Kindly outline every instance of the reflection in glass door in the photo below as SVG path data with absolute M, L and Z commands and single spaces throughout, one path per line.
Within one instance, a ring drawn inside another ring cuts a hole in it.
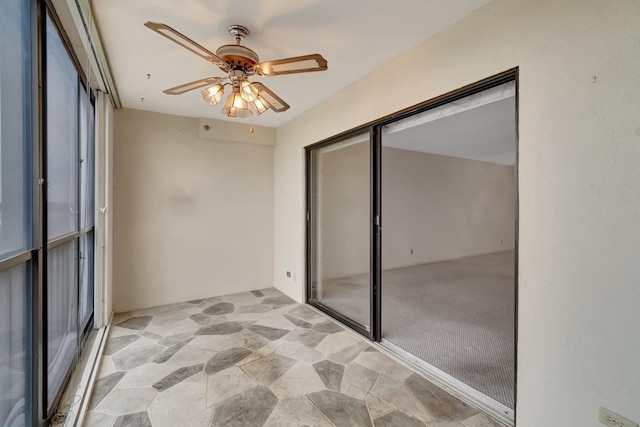
M 367 336 L 371 336 L 371 171 L 371 147 L 369 132 L 309 150 L 307 154 L 309 179 L 308 196 L 309 215 L 308 240 L 308 302 L 338 318 Z

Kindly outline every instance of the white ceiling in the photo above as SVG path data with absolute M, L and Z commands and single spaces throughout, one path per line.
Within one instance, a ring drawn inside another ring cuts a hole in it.
M 146 21 L 162 22 L 167 24 L 214 52 L 220 45 L 234 43 L 226 31 L 230 24 L 242 24 L 252 31 L 243 44 L 256 51 L 263 61 L 320 52 L 327 59 L 329 69 L 323 72 L 267 77 L 252 77 L 253 81 L 261 81 L 292 106 L 284 113 L 266 112 L 252 121 L 257 125 L 278 127 L 395 57 L 430 37 L 488 2 L 489 0 L 303 0 L 180 0 L 93 0 L 94 14 L 122 103 L 126 107 L 186 116 L 250 122 L 251 119 L 230 119 L 221 113 L 221 105 L 212 107 L 204 102 L 198 90 L 177 96 L 165 95 L 162 90 L 184 83 L 211 76 L 224 76 L 218 68 L 143 26 Z
M 402 130 L 384 135 L 382 141 L 383 145 L 389 147 L 441 155 L 508 165 L 514 165 L 516 158 L 516 123 L 515 100 L 513 96 L 505 99 Z

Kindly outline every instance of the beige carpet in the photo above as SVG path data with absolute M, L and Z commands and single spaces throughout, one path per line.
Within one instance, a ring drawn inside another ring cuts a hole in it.
M 515 315 L 514 256 L 512 251 L 385 271 L 383 275 L 382 300 L 382 314 L 383 337 L 394 344 L 509 407 L 514 409 L 514 341 Z

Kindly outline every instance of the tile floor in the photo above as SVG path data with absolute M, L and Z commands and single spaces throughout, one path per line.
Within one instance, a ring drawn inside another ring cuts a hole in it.
M 158 307 L 115 315 L 84 425 L 92 427 L 259 426 L 350 426 L 498 427 L 497 423 L 443 391 L 409 369 L 397 363 L 369 345 L 366 340 L 307 307 L 299 305 L 273 288 Z

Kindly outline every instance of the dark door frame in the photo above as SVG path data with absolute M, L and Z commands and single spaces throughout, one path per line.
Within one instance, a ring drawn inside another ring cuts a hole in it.
M 375 173 L 375 162 L 377 157 L 375 131 L 369 127 L 357 127 L 337 136 L 313 145 L 313 148 L 305 147 L 306 200 L 306 223 L 305 230 L 306 248 L 305 267 L 306 289 L 305 301 L 371 340 L 376 340 L 374 333 L 376 329 L 373 321 L 377 321 L 374 311 L 376 304 L 376 293 L 370 293 L 370 325 L 369 329 L 316 300 L 311 300 L 312 288 L 311 256 L 313 243 L 312 234 L 313 223 L 312 218 L 313 198 L 312 179 L 314 172 L 312 155 L 315 150 L 338 143 L 347 139 L 358 135 L 369 134 L 370 154 L 370 173 Z M 374 234 L 370 234 L 370 285 L 375 282 L 374 276 L 377 269 L 377 263 L 375 255 L 377 251 L 376 243 L 379 239 L 379 232 L 377 238 Z M 376 189 L 374 182 L 370 182 L 370 224 L 373 228 L 377 203 L 379 202 L 379 197 L 375 197 Z
M 424 112 L 511 81 L 515 82 L 516 88 L 515 102 L 516 116 L 515 209 L 515 326 L 514 358 L 515 364 L 514 395 L 517 406 L 517 386 L 518 308 L 518 297 L 519 199 L 518 171 L 519 167 L 519 68 L 515 67 L 503 72 L 383 117 L 312 144 L 305 147 L 305 216 L 305 254 L 306 302 L 338 320 L 373 341 L 381 341 L 381 309 L 382 305 L 381 290 L 381 227 L 382 221 L 381 204 L 381 130 L 384 125 Z M 366 330 L 343 315 L 328 307 L 310 299 L 312 282 L 311 271 L 312 239 L 311 241 L 313 208 L 312 193 L 312 151 L 328 146 L 355 135 L 367 132 L 370 136 L 370 171 L 371 175 L 370 188 L 371 193 L 370 202 L 370 246 L 371 250 L 370 257 L 370 330 Z

